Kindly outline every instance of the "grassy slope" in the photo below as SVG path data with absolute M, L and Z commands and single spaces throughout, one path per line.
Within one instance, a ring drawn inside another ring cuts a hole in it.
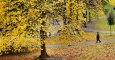
M 95 25 L 94 24 L 95 29 L 100 30 L 109 31 L 110 30 L 110 26 L 108 25 L 108 21 L 105 19 L 101 19 L 103 20 L 100 19 L 98 20 L 97 21 Z M 112 31 L 115 31 L 115 25 L 112 25 Z

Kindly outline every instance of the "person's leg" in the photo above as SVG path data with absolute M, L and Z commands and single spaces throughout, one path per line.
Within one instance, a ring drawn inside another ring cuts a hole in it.
M 98 40 L 95 42 L 98 43 Z
M 100 39 L 99 42 L 101 43 Z

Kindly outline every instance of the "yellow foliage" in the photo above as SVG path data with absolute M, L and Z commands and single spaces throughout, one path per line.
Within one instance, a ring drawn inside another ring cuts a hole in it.
M 6 51 L 11 50 L 14 52 L 21 51 L 23 47 L 29 49 L 29 50 L 33 50 L 34 48 L 32 47 L 40 46 L 41 43 L 43 43 L 43 41 L 40 41 L 39 37 L 37 36 L 40 35 L 41 30 L 46 32 L 52 32 L 57 30 L 62 30 L 63 33 L 59 36 L 56 37 L 58 41 L 62 44 L 63 44 L 70 40 L 76 40 L 77 42 L 77 39 L 80 40 L 79 37 L 74 36 L 70 36 L 75 33 L 73 32 L 76 30 L 81 30 L 82 26 L 82 22 L 85 21 L 86 21 L 86 19 L 83 14 L 83 13 L 86 14 L 86 5 L 82 0 L 78 2 L 79 1 L 73 0 L 66 0 L 66 2 L 63 1 L 65 0 L 55 0 L 57 1 L 49 0 L 16 0 L 18 1 L 12 0 L 7 0 L 4 2 L 0 2 L 0 12 L 4 13 L 3 17 L 5 18 L 1 19 L 0 17 L 0 23 L 2 20 L 3 24 L 3 31 L 1 31 L 5 34 L 2 34 L 6 37 L 1 36 L 4 38 L 0 38 L 0 44 L 1 48 L 0 49 L 2 55 L 2 51 L 6 53 L 9 53 Z M 55 20 L 59 21 L 64 22 L 64 23 L 56 28 L 54 27 L 55 25 L 51 24 L 53 23 L 51 22 Z M 82 35 L 85 33 L 82 31 L 80 31 L 79 34 Z M 47 39 L 46 43 L 50 43 L 49 42 L 53 43 L 54 41 L 48 41 Z M 64 6 L 59 6 L 62 4 Z M 11 45 L 12 47 L 14 49 L 11 49 Z M 57 43 L 59 43 L 56 40 L 55 40 Z M 98 11 L 101 12 L 101 10 Z M 101 6 L 96 6 L 99 7 Z M 3 7 L 2 5 L 3 3 Z M 53 39 L 55 39 L 54 37 Z M 46 23 L 43 23 L 44 22 Z M 33 37 L 30 37 L 31 36 Z
M 39 39 L 37 37 L 37 39 L 29 37 L 28 35 L 28 37 L 18 36 L 10 36 L 8 37 L 4 37 L 0 38 L 0 45 L 1 49 L 0 47 L 0 52 L 1 56 L 5 51 L 5 54 L 7 54 L 11 52 L 15 52 L 14 53 L 23 51 L 24 49 L 22 48 L 27 48 L 27 50 L 31 51 L 35 49 L 35 47 L 39 47 L 41 44 Z M 10 52 L 7 52 L 8 51 Z
M 115 0 L 109 0 L 110 4 L 113 4 L 111 5 L 115 6 Z
M 70 2 L 71 4 L 70 0 L 67 0 L 66 7 L 66 16 L 69 17 L 70 13 Z

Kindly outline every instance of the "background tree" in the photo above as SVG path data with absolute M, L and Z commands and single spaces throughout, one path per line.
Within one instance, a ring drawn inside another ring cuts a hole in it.
M 102 0 L 102 2 L 103 10 L 105 14 L 107 17 L 108 23 L 110 26 L 110 35 L 112 35 L 111 30 L 111 26 L 114 25 L 114 6 L 113 2 L 115 1 L 111 0 Z
M 111 26 L 114 25 L 114 12 L 111 10 L 107 19 L 108 21 L 109 26 L 110 24 L 110 35 L 112 35 L 111 30 Z

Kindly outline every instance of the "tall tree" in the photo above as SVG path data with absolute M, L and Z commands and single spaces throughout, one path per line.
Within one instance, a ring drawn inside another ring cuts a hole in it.
M 114 12 L 112 11 L 111 10 L 107 19 L 108 21 L 109 26 L 110 24 L 110 35 L 112 35 L 111 30 L 111 26 L 114 25 L 115 21 L 114 23 Z

